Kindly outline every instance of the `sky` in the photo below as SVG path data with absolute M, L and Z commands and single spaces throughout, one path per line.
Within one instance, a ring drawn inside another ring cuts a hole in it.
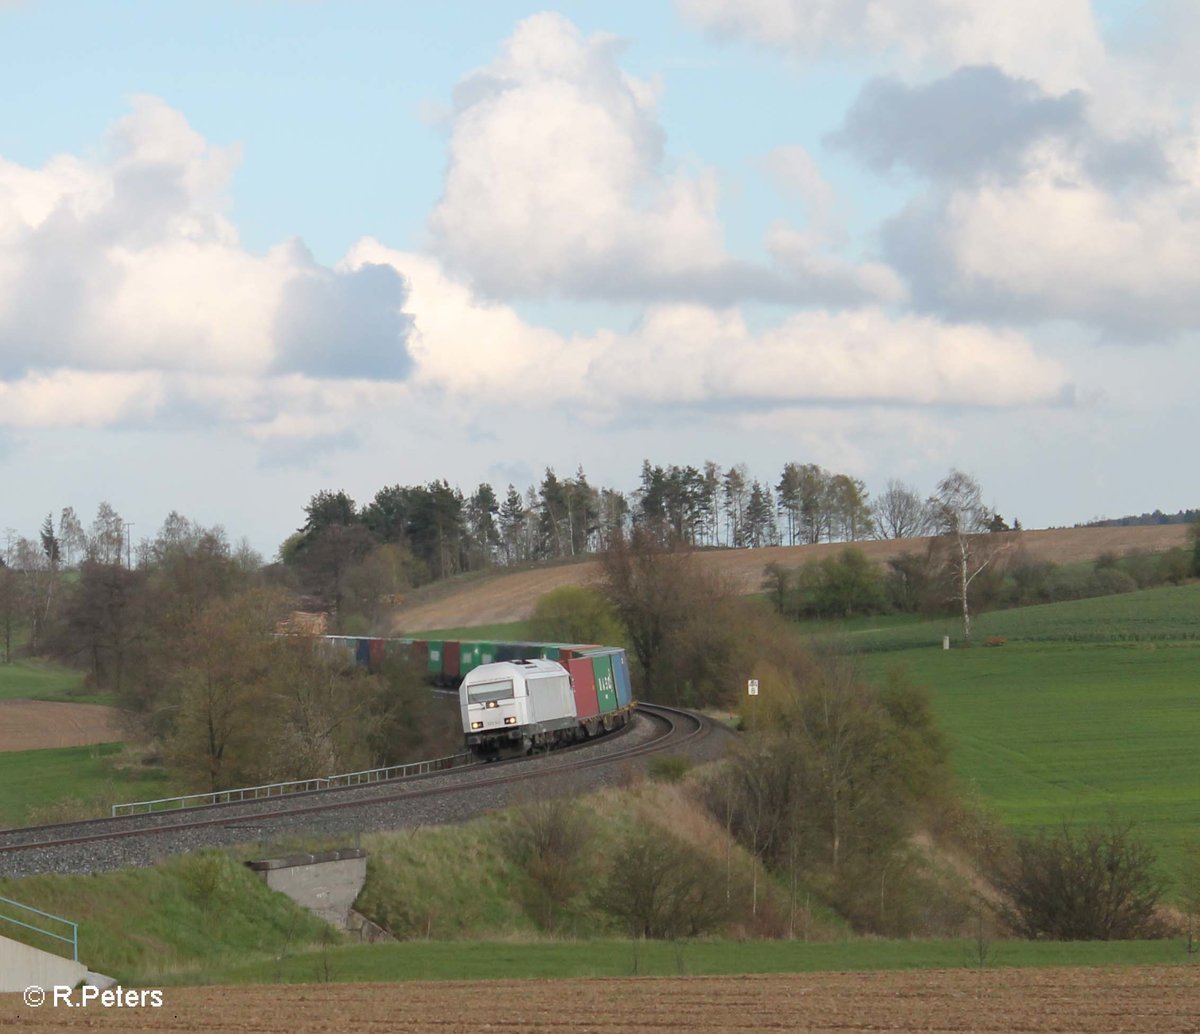
M 524 489 L 550 468 L 630 491 L 643 463 L 745 465 L 773 483 L 786 462 L 813 463 L 860 478 L 876 493 L 895 477 L 928 494 L 952 466 L 973 474 L 999 513 L 1031 529 L 1198 504 L 1185 456 L 1195 428 L 1200 367 L 1200 80 L 1195 75 L 1200 5 L 1156 0 L 650 0 L 532 6 L 507 0 L 406 4 L 365 0 L 0 1 L 0 365 L 0 528 L 33 537 L 46 514 L 72 505 L 86 522 L 104 500 L 146 537 L 174 510 L 273 555 L 318 489 L 342 489 L 364 504 L 382 487 L 445 478 L 469 494 L 481 481 Z

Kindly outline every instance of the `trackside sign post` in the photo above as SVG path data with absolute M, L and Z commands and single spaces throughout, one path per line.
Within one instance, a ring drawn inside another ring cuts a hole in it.
M 748 695 L 753 696 L 757 696 L 759 693 L 759 680 L 755 679 L 749 679 L 747 684 L 748 688 Z

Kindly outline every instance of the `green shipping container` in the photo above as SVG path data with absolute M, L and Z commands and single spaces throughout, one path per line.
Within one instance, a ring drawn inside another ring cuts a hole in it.
M 480 644 L 473 641 L 461 641 L 460 649 L 459 674 L 464 676 L 479 665 L 478 657 Z
M 595 684 L 600 713 L 604 714 L 616 710 L 618 705 L 615 680 L 609 655 L 599 655 L 590 657 L 593 667 Z
M 428 655 L 427 669 L 429 674 L 433 676 L 440 676 L 443 671 L 444 647 L 443 641 L 427 641 Z

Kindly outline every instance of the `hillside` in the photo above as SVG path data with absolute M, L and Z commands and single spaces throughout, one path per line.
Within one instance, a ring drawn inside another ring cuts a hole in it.
M 541 595 L 567 584 L 586 584 L 598 578 L 599 563 L 591 560 L 440 583 L 413 593 L 391 616 L 389 631 L 398 634 L 422 630 L 509 622 L 528 619 Z M 1109 551 L 1121 555 L 1136 552 L 1158 553 L 1188 543 L 1189 525 L 1172 525 L 1041 530 L 1018 533 L 1022 549 L 1029 557 L 1063 564 L 1091 560 Z M 697 553 L 698 561 L 724 573 L 745 593 L 759 592 L 764 566 L 774 562 L 790 569 L 841 551 L 846 543 L 736 550 L 716 550 Z M 918 539 L 858 542 L 854 544 L 872 559 L 881 562 L 905 552 L 924 552 L 930 540 Z

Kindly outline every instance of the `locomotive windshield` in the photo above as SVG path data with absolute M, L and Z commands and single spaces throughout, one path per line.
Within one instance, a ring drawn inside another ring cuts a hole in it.
M 484 703 L 513 698 L 514 694 L 514 685 L 511 679 L 485 682 L 469 686 L 468 691 L 469 701 L 473 703 Z

